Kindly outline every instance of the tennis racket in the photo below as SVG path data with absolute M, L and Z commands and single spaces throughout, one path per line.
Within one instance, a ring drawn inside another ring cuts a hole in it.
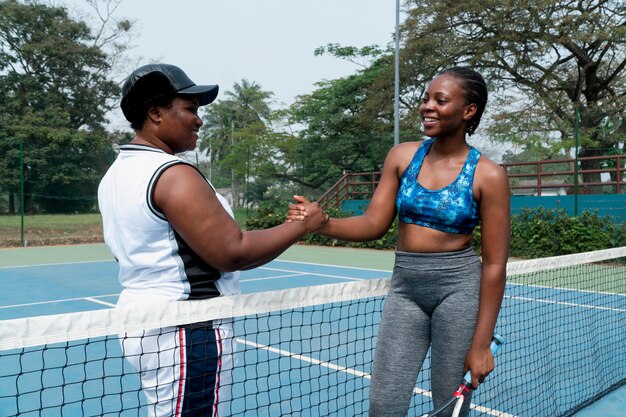
M 456 392 L 452 396 L 451 398 L 439 407 L 424 415 L 421 417 L 432 417 L 436 416 L 454 403 L 455 403 L 454 409 L 451 417 L 458 417 L 460 413 L 463 403 L 466 397 L 472 391 L 471 377 L 470 370 L 465 375 L 463 380 Z M 495 355 L 501 345 L 505 343 L 505 339 L 501 336 L 494 333 L 490 346 L 493 355 Z

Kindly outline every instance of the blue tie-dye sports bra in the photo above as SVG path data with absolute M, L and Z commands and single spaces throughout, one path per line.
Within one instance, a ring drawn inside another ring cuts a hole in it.
M 477 203 L 473 195 L 473 182 L 475 170 L 481 153 L 472 147 L 458 176 L 452 183 L 445 187 L 437 190 L 429 190 L 418 183 L 417 178 L 424 159 L 434 141 L 432 138 L 424 141 L 415 154 L 412 160 L 400 179 L 400 186 L 396 200 L 397 209 L 400 221 L 430 228 L 449 233 L 460 234 L 469 234 L 480 221 Z

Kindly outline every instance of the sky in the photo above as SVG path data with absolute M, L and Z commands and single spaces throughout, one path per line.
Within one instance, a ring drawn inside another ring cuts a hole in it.
M 264 90 L 273 92 L 276 106 L 292 104 L 296 96 L 313 92 L 316 82 L 350 75 L 359 69 L 358 65 L 328 55 L 314 56 L 314 49 L 332 43 L 360 47 L 370 45 L 393 46 L 395 29 L 395 0 L 252 0 L 123 0 L 113 15 L 117 18 L 127 18 L 135 22 L 136 37 L 128 54 L 133 66 L 156 62 L 164 62 L 180 66 L 193 81 L 199 84 L 220 84 L 220 97 L 243 79 L 259 84 Z M 84 0 L 66 0 L 59 2 L 78 12 L 90 10 Z M 111 123 L 125 125 L 123 119 Z

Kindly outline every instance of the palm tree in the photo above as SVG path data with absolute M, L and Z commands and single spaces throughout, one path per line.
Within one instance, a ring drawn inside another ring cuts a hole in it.
M 239 208 L 240 183 L 245 180 L 249 171 L 249 159 L 251 154 L 255 152 L 259 145 L 259 140 L 268 129 L 272 112 L 269 102 L 274 93 L 263 90 L 258 84 L 244 80 L 233 85 L 233 90 L 225 93 L 225 99 L 211 105 L 207 107 L 203 118 L 204 124 L 199 145 L 200 150 L 207 153 L 211 167 L 215 166 L 228 172 L 230 179 L 231 190 L 233 198 L 233 208 Z M 212 171 L 208 177 L 212 178 Z

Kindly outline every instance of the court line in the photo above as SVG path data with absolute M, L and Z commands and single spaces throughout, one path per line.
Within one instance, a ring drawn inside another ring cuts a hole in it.
M 88 301 L 108 306 L 115 307 L 115 304 L 108 303 L 97 299 L 100 298 L 119 296 L 119 294 L 108 294 L 104 295 L 71 298 L 18 304 L 0 306 L 0 309 L 14 308 L 49 304 L 60 303 L 72 301 Z M 504 298 L 541 303 L 591 309 L 625 313 L 626 309 L 597 306 L 586 304 L 582 304 L 558 301 L 533 298 L 516 296 L 504 295 Z M 327 277 L 338 279 L 343 279 L 349 281 L 362 281 L 370 278 L 354 278 L 325 274 L 305 273 L 295 273 L 288 275 L 280 275 L 267 277 L 247 279 L 241 280 L 242 283 L 252 282 L 298 276 L 304 276 L 309 275 Z M 389 277 L 371 278 L 371 279 L 385 279 Z M 264 268 L 279 271 L 281 269 L 268 268 Z M 287 272 L 295 272 L 295 271 L 281 270 Z M 606 295 L 614 295 L 612 292 Z M 554 289 L 556 288 L 545 287 L 549 289 Z M 522 284 L 514 284 L 517 285 L 524 285 Z
M 532 298 L 527 298 L 516 296 L 505 296 L 505 298 L 510 298 L 543 303 L 556 304 L 593 309 L 610 310 L 621 312 L 625 312 L 626 310 L 603 307 L 599 307 L 590 305 L 562 302 Z M 607 294 L 613 295 L 626 296 L 625 294 L 574 289 L 563 287 L 552 287 L 529 284 L 507 283 L 509 285 L 517 286 L 522 285 L 531 287 L 544 288 L 559 291 L 566 291 Z M 391 271 L 375 269 L 344 266 L 293 261 L 276 260 L 279 262 L 308 265 L 326 266 L 332 268 L 339 268 L 370 271 L 391 272 Z M 48 264 L 13 266 L 2 266 L 0 269 L 49 266 L 50 265 L 67 265 L 114 262 L 115 261 L 82 261 L 80 262 L 54 263 Z M 43 304 L 56 302 L 78 300 L 86 300 L 109 306 L 114 307 L 115 305 L 97 299 L 93 297 L 86 297 L 84 298 L 78 298 L 62 300 L 43 302 Z M 498 412 L 492 413 L 482 410 L 482 407 L 475 407 L 472 403 L 472 408 L 480 410 L 496 416 L 512 416 L 512 415 Z M 351 279 L 344 277 L 312 273 L 311 275 L 325 276 L 342 279 Z M 263 269 L 275 270 L 280 271 L 280 269 L 274 268 L 260 267 Z M 369 279 L 367 278 L 351 278 L 355 280 Z M 101 297 L 114 296 L 113 295 L 102 295 L 96 297 Z M 426 390 L 423 395 L 428 395 Z M 293 272 L 286 270 L 282 270 L 286 272 Z M 303 272 L 298 275 L 305 275 Z M 7 308 L 1 305 L 0 308 Z M 339 368 L 339 371 L 345 372 Z
M 531 287 L 536 288 L 549 289 L 557 291 L 568 291 L 584 293 L 610 295 L 614 295 L 622 297 L 626 297 L 626 294 L 606 291 L 599 291 L 585 290 L 566 287 L 547 286 L 534 284 L 517 283 L 513 282 L 508 282 L 505 285 Z M 319 263 L 314 263 L 299 261 L 290 261 L 277 259 L 271 262 L 280 262 L 298 264 L 336 268 L 352 269 L 357 270 L 383 272 L 390 273 L 394 270 L 387 270 L 368 268 L 355 267 L 339 265 L 335 265 Z M 526 262 L 527 260 L 508 262 L 508 264 L 514 264 L 518 262 Z M 519 273 L 515 273 L 510 276 L 520 275 Z M 510 277 L 507 274 L 507 282 Z
M 91 261 L 79 261 L 71 262 L 49 263 L 25 265 L 5 266 L 0 266 L 0 269 L 17 268 L 40 267 L 57 266 L 96 263 L 116 263 L 116 260 L 95 260 Z M 299 264 L 317 266 L 323 266 L 327 267 L 349 269 L 382 272 L 392 272 L 392 270 L 357 267 L 349 266 L 307 262 L 301 261 L 295 261 L 276 259 L 270 262 L 277 262 Z
M 567 287 L 559 287 L 542 285 L 534 284 L 528 284 L 511 282 L 507 282 L 507 285 L 516 286 L 532 287 L 533 288 L 554 290 L 563 291 L 568 291 L 580 293 L 607 295 L 615 296 L 626 297 L 625 293 L 614 292 L 604 291 L 598 291 L 579 289 Z
M 336 268 L 352 269 L 359 270 L 391 273 L 393 270 L 388 270 L 368 268 L 357 267 L 340 265 L 325 264 L 319 263 L 315 263 L 300 261 L 292 261 L 286 260 L 276 259 L 271 262 L 281 262 L 299 264 L 309 265 L 316 266 L 322 266 Z
M 568 306 L 571 307 L 578 307 L 588 309 L 592 309 L 609 311 L 620 312 L 626 312 L 626 309 L 611 308 L 609 307 L 595 306 L 587 304 L 580 304 L 560 301 L 548 300 L 527 297 L 513 296 L 509 296 L 505 295 L 504 298 L 515 299 L 534 302 L 551 304 Z
M 392 273 L 394 270 L 367 268 L 349 266 L 307 262 L 301 261 L 295 261 L 276 259 L 271 262 L 278 262 L 316 266 L 320 266 L 334 268 L 359 270 Z M 603 291 L 584 290 L 572 288 L 564 287 L 546 286 L 534 284 L 528 284 L 511 282 L 507 282 L 507 285 L 518 286 L 525 286 L 529 287 L 551 289 L 555 290 L 581 292 L 586 293 L 599 294 L 614 295 L 626 297 L 626 294 Z M 0 269 L 38 267 L 42 267 L 62 265 L 70 265 L 96 263 L 116 263 L 115 260 L 95 260 L 93 261 L 81 261 L 73 262 L 53 263 L 29 265 L 4 266 L 0 266 Z M 509 262 L 508 264 L 514 264 L 518 262 L 526 262 L 529 260 L 522 260 L 520 261 Z M 268 267 L 263 266 L 256 268 L 265 269 L 271 269 Z M 299 272 L 301 271 L 283 270 L 286 272 Z M 519 273 L 515 273 L 510 276 L 519 275 Z M 330 275 L 327 277 L 336 277 L 331 275 Z
M 626 294 L 606 291 L 599 291 L 585 290 L 566 287 L 548 286 L 533 284 L 518 283 L 512 282 L 508 282 L 508 278 L 518 275 L 524 275 L 517 272 L 510 274 L 507 273 L 507 285 L 516 286 L 523 286 L 537 288 L 549 289 L 561 291 L 569 291 L 585 293 L 611 295 L 616 295 L 622 297 L 626 297 Z M 318 263 L 314 263 L 299 261 L 293 261 L 277 259 L 271 262 L 281 262 L 317 266 L 321 266 L 335 268 L 355 269 L 356 270 L 372 271 L 392 273 L 394 270 L 388 270 L 356 267 Z M 520 262 L 526 262 L 530 260 L 521 260 L 517 261 L 512 261 L 506 264 L 514 264 Z M 542 260 L 546 258 L 538 258 Z
M 116 307 L 116 304 L 111 303 L 96 299 L 97 298 L 90 297 L 86 297 L 85 300 L 99 304 L 100 304 L 111 307 Z
M 40 305 L 78 301 L 88 301 L 106 306 L 115 307 L 115 304 L 108 303 L 97 299 L 100 298 L 119 296 L 119 294 L 106 294 L 104 295 L 78 297 L 54 300 L 42 301 L 0 306 L 0 309 L 16 308 Z M 365 279 L 357 278 L 351 278 L 347 277 L 322 274 L 308 273 L 304 273 L 295 271 L 283 270 L 272 268 L 260 267 L 265 269 L 269 269 L 277 271 L 289 272 L 293 272 L 293 274 L 285 275 L 277 275 L 268 277 L 264 277 L 247 279 L 242 279 L 240 283 L 245 283 L 283 278 L 297 276 L 303 276 L 310 275 L 327 277 L 352 281 L 360 281 Z
M 359 377 L 367 379 L 371 379 L 371 374 L 331 363 L 331 362 L 322 361 L 314 358 L 289 351 L 261 344 L 240 338 L 236 338 L 236 341 L 241 344 L 259 349 L 268 351 L 285 357 L 289 357 L 304 362 L 306 362 Z M 482 406 L 472 404 L 469 406 L 473 409 L 478 410 L 484 413 L 500 417 L 516 417 L 514 415 L 495 410 Z M 415 387 L 413 392 L 416 394 L 432 397 L 432 392 Z
M 109 294 L 103 295 L 71 298 L 56 300 L 42 301 L 29 303 L 17 304 L 4 306 L 0 306 L 0 309 L 4 309 L 11 308 L 31 306 L 49 304 L 66 302 L 73 301 L 82 301 L 86 300 L 96 302 L 101 304 L 106 302 L 95 299 L 98 298 L 111 297 L 115 296 L 119 296 L 119 294 Z M 112 306 L 116 306 L 113 303 Z
M 267 277 L 263 277 L 246 279 L 240 279 L 240 282 L 243 283 L 253 282 L 260 281 L 277 279 L 293 277 L 300 276 L 304 276 L 308 274 L 303 274 L 293 273 L 295 274 L 277 275 Z
M 49 304 L 60 303 L 75 301 L 87 301 L 111 307 L 115 307 L 117 305 L 97 299 L 99 298 L 116 297 L 120 294 L 106 294 L 104 295 L 90 296 L 69 298 L 63 299 L 42 301 L 9 305 L 0 306 L 0 309 L 4 309 L 24 307 Z M 289 275 L 279 275 L 266 277 L 246 279 L 242 279 L 241 282 L 244 283 L 276 279 L 297 276 L 304 276 L 308 275 L 321 276 L 354 281 L 365 280 L 360 278 L 353 278 L 311 273 L 298 273 L 296 271 L 289 271 L 285 270 L 284 272 L 296 272 Z M 278 269 L 272 269 L 274 270 L 281 271 Z
M 323 277 L 330 278 L 341 279 L 351 281 L 359 281 L 371 279 L 377 279 L 375 278 L 358 278 L 342 276 L 338 275 L 324 274 L 312 272 L 305 272 L 276 268 L 264 267 L 260 268 L 263 269 L 281 272 L 290 272 L 295 274 L 306 275 L 310 275 Z M 384 276 L 386 277 L 381 278 L 388 278 L 388 276 Z
M 0 266 L 0 269 L 25 268 L 34 267 L 49 267 L 53 266 L 74 265 L 80 264 L 99 263 L 117 263 L 113 260 L 101 260 L 97 261 L 82 261 L 70 262 L 52 263 L 40 264 L 24 265 L 4 266 Z

